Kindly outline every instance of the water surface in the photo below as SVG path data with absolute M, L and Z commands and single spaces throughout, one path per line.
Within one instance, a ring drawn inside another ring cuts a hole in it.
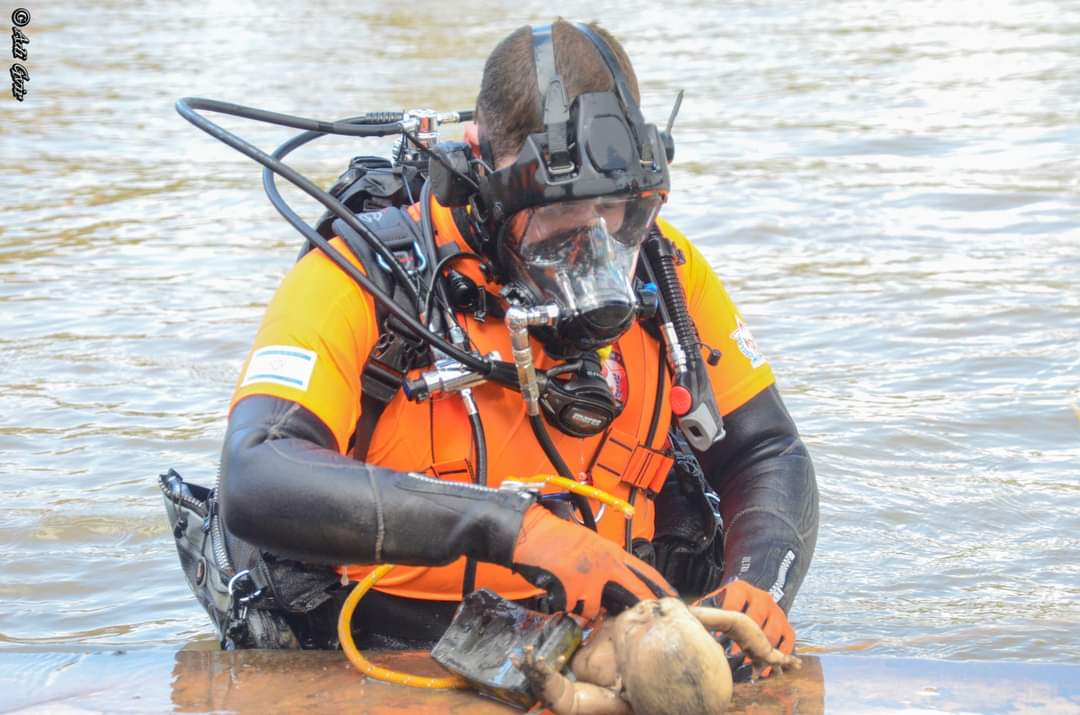
M 663 121 L 678 88 L 688 91 L 678 123 L 673 197 L 664 213 L 698 243 L 725 281 L 769 357 L 817 465 L 823 502 L 818 554 L 792 616 L 804 650 L 912 657 L 1080 663 L 1080 422 L 1071 407 L 1080 385 L 1080 9 L 1076 2 L 689 2 L 539 2 L 396 5 L 335 2 L 167 2 L 31 4 L 28 99 L 0 101 L 3 219 L 0 229 L 0 473 L 6 499 L 0 522 L 0 649 L 179 647 L 211 638 L 209 624 L 186 589 L 164 521 L 154 476 L 171 465 L 196 482 L 213 480 L 228 399 L 266 302 L 294 258 L 298 240 L 264 199 L 257 166 L 190 127 L 171 108 L 178 96 L 200 95 L 330 119 L 371 110 L 472 107 L 485 54 L 509 28 L 561 15 L 598 18 L 623 39 L 639 70 L 648 118 Z M 388 144 L 334 138 L 299 154 L 296 165 L 325 184 L 355 154 L 389 151 Z M 230 120 L 224 122 L 268 150 L 290 133 Z M 312 219 L 319 210 L 291 192 Z

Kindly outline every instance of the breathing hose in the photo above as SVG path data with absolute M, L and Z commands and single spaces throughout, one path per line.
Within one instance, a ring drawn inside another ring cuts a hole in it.
M 374 585 L 394 568 L 395 564 L 383 564 L 378 566 L 357 583 L 344 602 L 338 620 L 338 636 L 343 650 L 350 663 L 360 672 L 374 679 L 395 684 L 427 689 L 461 689 L 469 687 L 467 681 L 455 675 L 441 678 L 414 675 L 379 666 L 367 660 L 358 649 L 352 634 L 351 621 L 359 602 Z M 634 508 L 625 501 L 594 487 L 561 477 L 541 474 L 526 478 L 507 478 L 522 482 L 549 483 L 577 494 L 596 499 L 617 509 L 629 519 L 633 516 Z
M 332 133 L 353 136 L 381 136 L 400 130 L 400 124 L 352 125 L 345 123 L 330 123 L 290 116 L 214 100 L 189 97 L 176 101 L 177 112 L 196 127 L 290 181 L 335 214 L 360 235 L 373 239 L 368 229 L 339 201 L 289 166 L 200 115 L 195 110 L 199 109 L 269 122 L 320 133 Z M 459 349 L 427 328 L 386 294 L 330 244 L 327 240 L 306 224 L 295 227 L 362 288 L 370 294 L 410 330 L 465 366 L 507 387 L 516 388 L 516 384 L 508 383 L 500 372 L 495 370 L 491 362 Z
M 684 291 L 676 271 L 676 250 L 654 225 L 643 245 L 646 257 L 645 266 L 647 273 L 657 286 L 660 298 L 661 329 L 667 342 L 667 354 L 674 376 L 671 397 L 672 411 L 676 417 L 680 430 L 694 449 L 702 453 L 725 436 L 723 419 L 716 401 L 701 352 L 701 347 L 694 324 L 689 312 Z
M 527 483 L 539 483 L 548 484 L 562 488 L 574 494 L 593 499 L 616 509 L 628 519 L 632 518 L 635 512 L 634 506 L 628 502 L 598 488 L 556 475 L 544 474 L 539 474 L 531 477 L 507 477 L 507 480 L 517 481 Z
M 271 203 L 281 216 L 298 231 L 310 240 L 311 227 L 287 204 L 277 188 L 273 170 L 265 166 L 262 173 L 264 190 Z M 360 234 L 376 253 L 380 255 L 414 303 L 418 300 L 417 293 L 405 271 L 386 246 L 380 241 L 371 241 L 367 235 Z M 326 136 L 326 132 L 306 131 L 287 141 L 275 150 L 271 157 L 279 161 L 296 149 L 322 136 Z M 334 124 L 357 124 L 371 126 L 371 120 L 368 115 L 341 120 Z
M 487 486 L 487 449 L 485 433 L 477 407 L 470 390 L 466 389 L 462 393 L 469 419 L 476 453 L 476 483 L 481 486 Z M 462 589 L 463 595 L 467 595 L 475 590 L 475 583 L 477 564 L 476 559 L 468 558 L 466 563 Z
M 669 243 L 659 233 L 654 231 L 649 236 L 644 245 L 649 264 L 662 298 L 661 305 L 666 319 L 671 322 L 682 348 L 687 354 L 687 359 L 692 362 L 695 356 L 699 356 L 697 334 L 689 314 L 684 292 L 678 278 L 675 265 L 675 256 Z
M 362 597 L 383 577 L 396 566 L 392 564 L 383 564 L 374 569 L 356 585 L 343 604 L 338 621 L 338 637 L 347 658 L 358 671 L 370 677 L 386 682 L 413 687 L 431 689 L 460 689 L 469 687 L 467 681 L 457 676 L 439 678 L 414 675 L 378 666 L 367 660 L 358 649 L 352 636 L 351 621 L 354 612 Z
M 529 415 L 530 425 L 536 438 L 552 465 L 563 479 L 568 483 L 579 484 L 573 479 L 573 475 L 552 441 L 539 415 Z M 584 525 L 594 531 L 598 531 L 595 518 L 587 499 L 582 493 L 571 489 L 571 499 L 573 503 L 581 513 Z

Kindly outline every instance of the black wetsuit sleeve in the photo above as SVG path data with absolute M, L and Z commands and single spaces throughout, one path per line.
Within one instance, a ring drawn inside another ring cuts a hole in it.
M 462 556 L 508 566 L 529 497 L 520 493 L 447 482 L 364 463 L 339 455 L 333 434 L 321 420 L 300 404 L 274 397 L 257 395 L 244 398 L 233 408 L 223 449 L 220 488 L 221 512 L 226 528 L 236 536 L 272 553 L 313 563 L 343 564 L 392 563 L 415 565 L 445 565 Z
M 724 418 L 727 436 L 698 457 L 707 479 L 720 496 L 724 531 L 724 584 L 738 577 L 769 592 L 785 611 L 789 610 L 808 570 L 815 549 L 818 526 L 818 493 L 813 463 L 774 384 Z

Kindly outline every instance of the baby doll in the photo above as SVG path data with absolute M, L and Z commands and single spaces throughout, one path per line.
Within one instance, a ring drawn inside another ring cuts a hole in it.
M 731 637 L 753 661 L 755 675 L 767 666 L 800 668 L 799 658 L 774 650 L 757 624 L 743 613 L 688 606 L 674 597 L 658 600 L 644 601 L 601 624 L 590 639 L 573 656 L 569 664 L 576 683 L 561 673 L 565 658 L 550 664 L 535 656 L 530 648 L 512 662 L 527 676 L 534 694 L 557 715 L 713 715 L 725 712 L 732 695 L 732 677 L 723 649 L 709 631 Z

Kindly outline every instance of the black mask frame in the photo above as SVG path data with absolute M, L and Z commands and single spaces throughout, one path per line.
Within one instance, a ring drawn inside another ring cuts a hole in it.
M 532 29 L 534 58 L 545 130 L 528 136 L 513 165 L 480 177 L 479 193 L 490 239 L 497 239 L 504 222 L 517 211 L 559 202 L 622 194 L 626 195 L 670 191 L 670 183 L 664 137 L 654 124 L 646 124 L 613 51 L 599 34 L 585 24 L 575 23 L 574 27 L 594 45 L 612 75 L 615 90 L 581 94 L 568 103 L 563 81 L 556 71 L 551 25 Z M 488 148 L 488 162 L 493 161 Z

